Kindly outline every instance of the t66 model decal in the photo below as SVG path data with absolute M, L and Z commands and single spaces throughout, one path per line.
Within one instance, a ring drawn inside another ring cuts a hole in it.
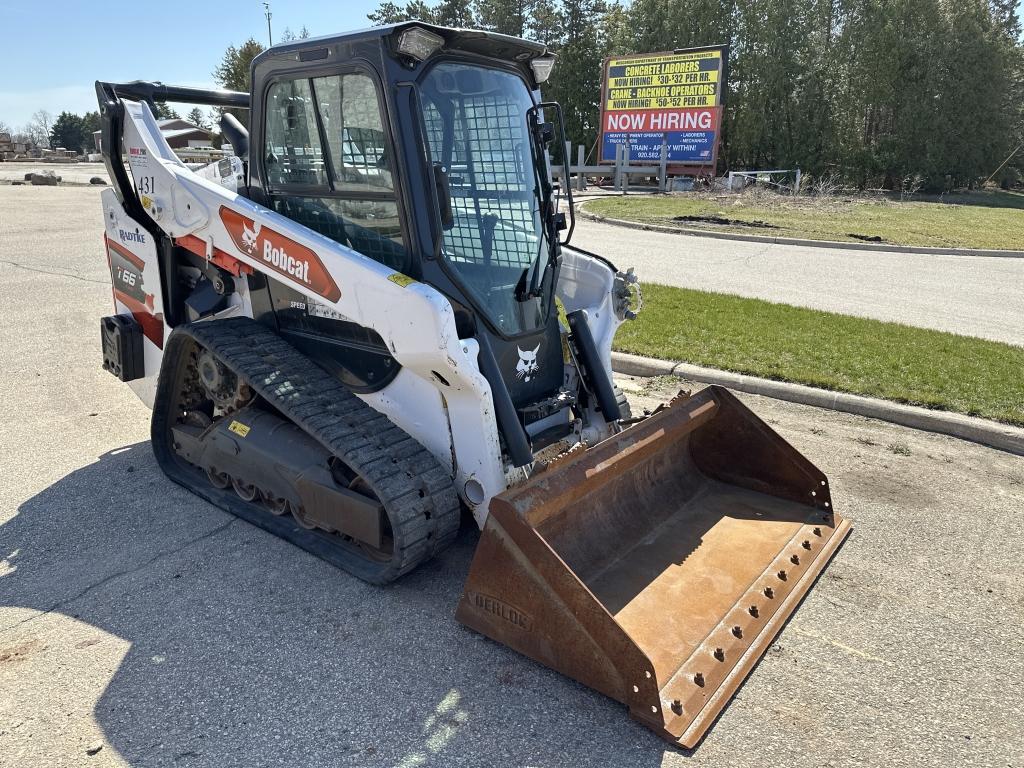
M 118 244 L 107 235 L 105 241 L 111 274 L 114 298 L 128 308 L 142 329 L 145 336 L 159 348 L 163 348 L 164 321 L 161 314 L 154 314 L 154 295 L 146 293 L 143 283 L 144 262 L 137 256 Z
M 309 248 L 244 216 L 225 206 L 220 207 L 220 217 L 235 245 L 241 252 L 261 261 L 276 272 L 304 284 L 329 301 L 337 301 L 341 296 L 341 291 L 316 254 Z

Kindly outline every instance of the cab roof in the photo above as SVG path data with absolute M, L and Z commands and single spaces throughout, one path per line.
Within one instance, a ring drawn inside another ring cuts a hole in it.
M 284 54 L 290 54 L 342 44 L 379 40 L 384 43 L 406 29 L 415 26 L 434 32 L 446 40 L 442 50 L 456 50 L 499 59 L 524 62 L 548 54 L 547 47 L 541 43 L 485 30 L 450 28 L 417 21 L 410 21 L 388 25 L 368 28 L 331 35 L 308 38 L 275 45 L 255 56 L 253 66 L 263 61 Z

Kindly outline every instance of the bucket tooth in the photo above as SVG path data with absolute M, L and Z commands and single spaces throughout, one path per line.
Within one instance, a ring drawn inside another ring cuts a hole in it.
M 633 717 L 678 746 L 695 746 L 762 655 L 851 529 L 833 510 L 826 477 L 725 389 L 711 386 L 591 448 L 572 455 L 493 500 L 456 615 L 462 623 L 628 706 Z

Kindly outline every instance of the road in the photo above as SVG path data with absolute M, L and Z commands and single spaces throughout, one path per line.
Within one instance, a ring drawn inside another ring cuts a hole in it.
M 478 535 L 466 527 L 453 548 L 390 588 L 372 588 L 193 497 L 160 474 L 148 445 L 148 413 L 125 386 L 100 369 L 97 317 L 110 311 L 109 277 L 102 254 L 98 190 L 0 187 L 0 595 L 0 766 L 51 768 L 62 766 L 380 766 L 634 766 L 642 768 L 694 766 L 1023 766 L 1024 756 L 1024 458 L 867 419 L 754 397 L 742 399 L 828 474 L 838 510 L 854 519 L 853 535 L 704 741 L 692 752 L 677 751 L 629 719 L 623 707 L 461 627 L 452 616 Z M 652 407 L 675 392 L 665 381 L 621 380 L 636 408 Z
M 572 243 L 610 258 L 621 269 L 633 266 L 642 281 L 732 294 L 870 318 L 1024 345 L 1024 258 L 986 257 L 894 253 L 765 244 L 650 232 L 595 222 L 578 217 Z

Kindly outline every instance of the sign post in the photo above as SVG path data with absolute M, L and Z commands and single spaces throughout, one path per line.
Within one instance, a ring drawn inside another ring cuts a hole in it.
M 712 46 L 668 52 L 612 57 L 605 60 L 602 90 L 601 141 L 600 163 L 614 163 L 620 155 L 617 146 L 629 146 L 629 156 L 637 160 L 665 163 L 669 173 L 713 173 L 717 159 L 728 46 Z

